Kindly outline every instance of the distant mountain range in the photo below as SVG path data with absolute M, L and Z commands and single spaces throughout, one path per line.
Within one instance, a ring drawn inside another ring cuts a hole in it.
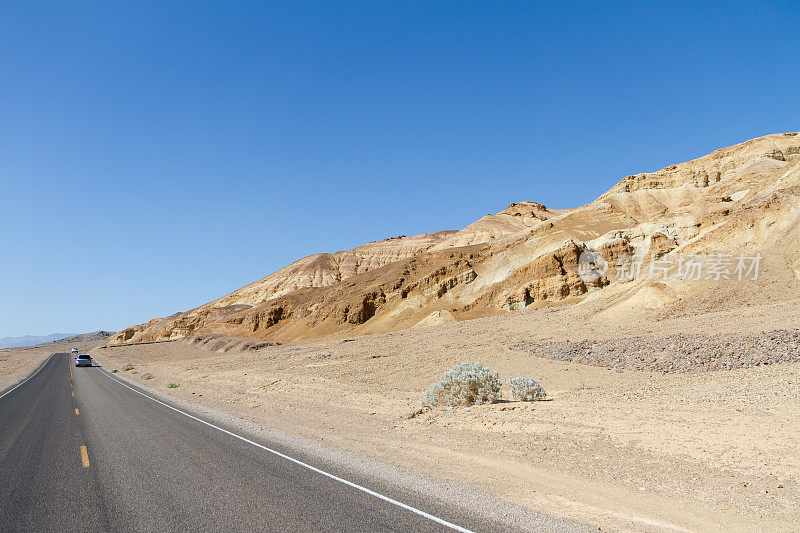
M 0 337 L 0 349 L 5 348 L 11 348 L 31 346 L 51 342 L 60 340 L 75 335 L 72 333 L 55 333 L 50 335 L 38 336 L 29 335 L 17 337 Z
M 79 334 L 67 333 L 57 333 L 49 335 L 41 336 L 4 337 L 0 337 L 0 349 L 9 348 L 15 348 L 39 345 L 49 343 L 56 343 L 65 344 L 69 343 L 102 342 L 116 333 L 102 330 L 92 332 Z

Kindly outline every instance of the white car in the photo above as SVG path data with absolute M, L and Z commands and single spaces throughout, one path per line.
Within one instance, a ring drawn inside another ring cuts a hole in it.
M 76 367 L 83 366 L 89 366 L 89 367 L 93 366 L 93 362 L 91 356 L 88 354 L 81 354 L 76 357 L 75 364 Z
M 77 348 L 73 348 L 71 351 L 72 354 L 78 354 L 79 352 L 79 350 Z

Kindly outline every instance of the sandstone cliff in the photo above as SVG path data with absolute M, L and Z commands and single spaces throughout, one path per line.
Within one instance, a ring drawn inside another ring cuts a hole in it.
M 745 302 L 800 297 L 800 135 L 788 133 L 764 136 L 653 172 L 628 176 L 594 202 L 574 209 L 553 210 L 534 202 L 515 203 L 495 215 L 487 215 L 464 229 L 390 239 L 331 254 L 317 254 L 300 260 L 256 282 L 196 309 L 125 329 L 113 337 L 112 343 L 156 340 L 211 333 L 284 340 L 330 335 L 347 335 L 395 330 L 554 304 L 572 303 L 592 316 L 638 313 L 645 309 L 679 313 L 702 307 L 712 309 Z M 673 275 L 684 255 L 761 254 L 761 273 L 756 280 L 720 279 L 685 280 Z M 589 280 L 579 275 L 578 264 L 583 252 L 596 253 L 607 266 L 602 275 Z M 623 258 L 641 258 L 639 274 L 628 279 L 622 275 Z

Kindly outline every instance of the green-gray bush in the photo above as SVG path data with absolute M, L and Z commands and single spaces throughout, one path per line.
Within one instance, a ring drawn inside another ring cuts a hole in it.
M 150 373 L 146 373 L 141 376 L 141 377 L 143 380 L 147 380 L 152 379 L 155 377 Z
M 502 383 L 497 372 L 493 372 L 476 362 L 465 362 L 455 366 L 444 374 L 439 382 L 432 385 L 426 393 L 423 403 L 433 407 L 445 405 L 450 406 L 466 406 L 496 402 L 501 396 L 500 387 Z
M 166 388 L 177 388 L 179 385 L 175 383 L 168 383 L 166 386 Z
M 126 364 L 122 366 L 122 370 L 125 371 L 129 371 L 134 369 L 134 366 L 129 364 Z
M 531 401 L 540 400 L 546 397 L 546 392 L 536 379 L 523 377 L 515 377 L 508 381 L 514 399 L 524 401 Z

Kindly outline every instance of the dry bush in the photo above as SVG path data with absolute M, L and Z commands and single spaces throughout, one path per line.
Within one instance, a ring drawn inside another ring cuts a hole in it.
M 423 403 L 433 407 L 446 405 L 451 406 L 470 406 L 476 404 L 495 403 L 501 396 L 500 387 L 502 383 L 497 372 L 493 372 L 476 362 L 465 362 L 455 366 L 444 374 L 440 380 L 429 388 L 424 399 Z
M 522 401 L 532 401 L 544 399 L 546 396 L 546 392 L 535 378 L 515 377 L 508 381 L 514 399 Z

